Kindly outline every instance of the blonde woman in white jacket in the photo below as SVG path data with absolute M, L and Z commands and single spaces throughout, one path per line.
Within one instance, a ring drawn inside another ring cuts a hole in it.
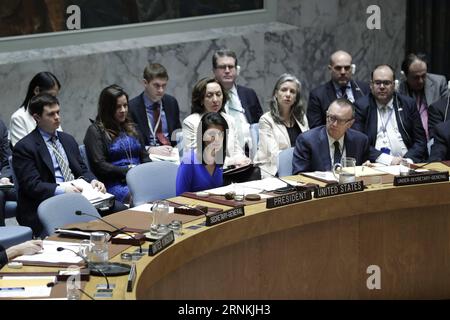
M 301 86 L 300 82 L 295 76 L 288 74 L 283 74 L 278 79 L 273 90 L 272 97 L 269 104 L 269 111 L 262 116 L 259 121 L 259 138 L 258 149 L 254 161 L 260 165 L 262 178 L 270 177 L 277 174 L 277 166 L 279 153 L 283 150 L 295 146 L 296 137 L 309 129 L 306 114 L 305 103 L 301 94 Z

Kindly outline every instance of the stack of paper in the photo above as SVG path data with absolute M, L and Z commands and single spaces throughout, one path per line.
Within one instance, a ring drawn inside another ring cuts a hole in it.
M 36 254 L 32 255 L 22 255 L 12 260 L 17 261 L 26 264 L 32 265 L 37 262 L 41 263 L 56 264 L 78 264 L 83 263 L 83 259 L 70 250 L 78 252 L 79 248 L 79 243 L 54 241 L 44 240 L 43 243 L 43 250 Z M 56 251 L 58 247 L 68 248 L 69 250 Z
M 52 286 L 47 286 L 48 283 L 55 283 L 57 277 L 51 276 L 3 276 L 0 282 L 0 298 L 22 298 L 49 297 L 51 293 Z

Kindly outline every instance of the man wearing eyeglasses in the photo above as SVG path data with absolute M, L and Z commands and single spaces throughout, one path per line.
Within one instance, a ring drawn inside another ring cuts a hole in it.
M 326 125 L 317 127 L 305 132 L 298 136 L 293 155 L 293 174 L 297 174 L 302 172 L 323 171 L 330 171 L 334 164 L 341 162 L 342 157 L 352 157 L 356 159 L 356 165 L 361 165 L 367 161 L 369 157 L 369 145 L 367 136 L 362 133 L 350 128 L 354 122 L 354 117 L 355 107 L 350 101 L 344 98 L 340 98 L 331 103 L 326 113 Z
M 417 109 L 414 100 L 409 97 L 395 93 L 395 79 L 393 67 L 383 64 L 376 67 L 372 72 L 370 88 L 372 92 L 367 96 L 359 99 L 355 102 L 356 110 L 356 119 L 354 128 L 366 134 L 369 138 L 370 150 L 370 161 L 381 163 L 385 165 L 398 165 L 403 158 L 408 159 L 409 162 L 419 162 L 424 161 L 428 157 L 427 152 L 427 145 L 425 132 Z
M 328 67 L 330 72 L 331 80 L 326 83 L 321 85 L 310 92 L 307 111 L 307 117 L 310 128 L 321 126 L 326 124 L 326 111 L 331 103 L 338 98 L 345 98 L 353 102 L 359 98 L 369 93 L 369 87 L 366 83 L 352 80 L 352 58 L 350 54 L 340 50 L 335 52 L 331 55 Z
M 245 152 L 247 156 L 254 156 L 248 154 L 253 144 L 250 132 L 250 125 L 258 123 L 263 111 L 256 94 L 253 89 L 236 84 L 236 79 L 238 75 L 238 62 L 236 54 L 232 50 L 223 49 L 215 52 L 212 58 L 212 63 L 214 76 L 223 86 L 228 94 L 228 98 L 225 107 L 225 112 L 234 119 L 236 129 L 239 134 L 238 139 L 240 146 Z

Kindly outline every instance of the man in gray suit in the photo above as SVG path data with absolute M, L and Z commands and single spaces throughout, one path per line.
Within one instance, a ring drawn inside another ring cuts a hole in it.
M 425 55 L 421 53 L 416 54 L 410 53 L 404 60 L 401 67 L 404 78 L 401 83 L 399 89 L 399 94 L 408 95 L 415 99 L 417 107 L 421 117 L 422 123 L 427 135 L 427 140 L 431 139 L 430 138 L 428 130 L 428 107 L 433 103 L 447 95 L 447 84 L 444 76 L 430 73 L 427 73 L 427 59 Z

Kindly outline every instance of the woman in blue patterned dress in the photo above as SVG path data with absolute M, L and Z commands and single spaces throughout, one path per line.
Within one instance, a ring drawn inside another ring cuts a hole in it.
M 104 182 L 108 192 L 116 196 L 117 200 L 123 203 L 130 203 L 130 193 L 126 181 L 126 174 L 130 168 L 142 163 L 150 161 L 149 156 L 136 129 L 134 124 L 128 116 L 128 95 L 122 88 L 116 85 L 112 85 L 102 90 L 99 98 L 97 120 L 91 124 L 86 133 L 84 140 L 87 155 L 93 172 L 100 181 Z

